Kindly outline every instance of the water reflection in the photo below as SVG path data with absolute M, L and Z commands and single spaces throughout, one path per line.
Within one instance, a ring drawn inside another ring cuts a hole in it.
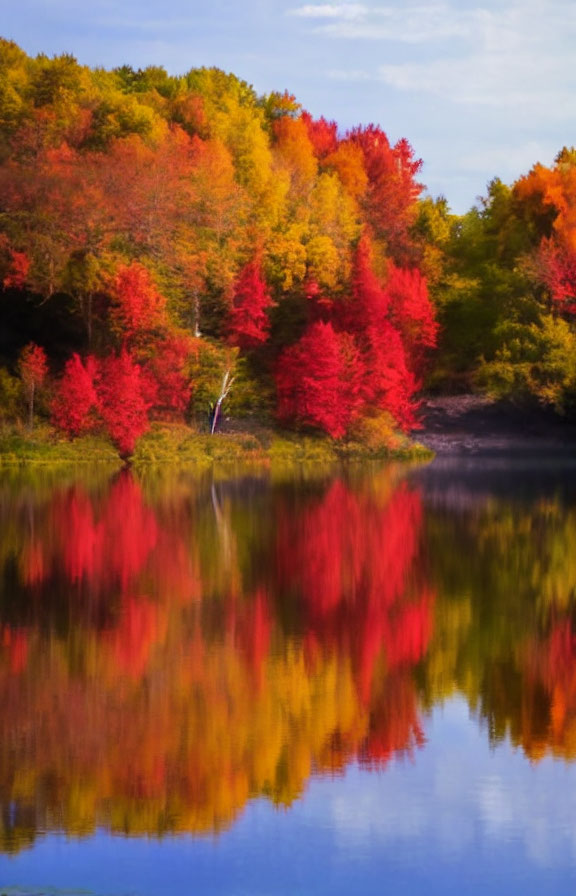
M 302 792 L 312 771 L 338 772 L 355 756 L 367 763 L 384 763 L 396 751 L 408 751 L 423 742 L 413 670 L 429 643 L 433 599 L 420 563 L 422 517 L 418 494 L 391 468 L 374 477 L 271 487 L 259 480 L 217 484 L 181 479 L 150 490 L 126 471 L 109 483 L 68 484 L 41 492 L 5 489 L 3 496 L 0 693 L 0 758 L 4 849 L 17 849 L 39 830 L 58 829 L 84 834 L 100 824 L 122 832 L 215 831 L 228 824 L 251 796 L 263 795 L 286 805 Z
M 427 658 L 423 697 L 428 706 L 456 692 L 464 693 L 471 707 L 485 724 L 493 745 L 507 738 L 533 760 L 549 755 L 572 760 L 576 755 L 576 480 L 574 468 L 542 464 L 525 469 L 477 461 L 467 466 L 438 463 L 417 477 L 427 501 L 427 541 L 431 575 L 438 586 L 439 598 L 435 635 Z
M 576 640 L 573 615 L 576 590 L 576 505 L 570 494 L 549 489 L 514 495 L 450 478 L 451 488 L 442 487 L 442 470 L 419 473 L 392 466 L 376 471 L 349 471 L 329 480 L 271 482 L 259 477 L 217 482 L 186 477 L 138 479 L 126 471 L 111 480 L 17 482 L 4 479 L 0 485 L 0 832 L 4 851 L 17 851 L 46 830 L 87 834 L 99 826 L 124 833 L 212 832 L 227 827 L 252 797 L 262 796 L 286 806 L 303 792 L 312 774 L 340 774 L 353 758 L 368 768 L 383 768 L 393 756 L 410 754 L 424 745 L 427 712 L 447 698 L 460 693 L 484 725 L 493 744 L 507 737 L 534 760 L 548 753 L 571 760 L 576 754 Z

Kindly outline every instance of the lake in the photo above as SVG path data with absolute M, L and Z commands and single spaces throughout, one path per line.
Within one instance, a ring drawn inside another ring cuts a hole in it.
M 426 464 L 354 466 L 338 472 L 213 474 L 4 472 L 0 477 L 0 893 L 112 896 L 264 896 L 268 894 L 557 894 L 574 892 L 576 872 L 576 461 L 457 457 Z

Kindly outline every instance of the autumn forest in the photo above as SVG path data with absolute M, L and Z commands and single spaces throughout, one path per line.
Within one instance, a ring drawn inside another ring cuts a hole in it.
M 312 117 L 289 92 L 258 96 L 247 83 L 218 69 L 193 69 L 178 78 L 159 68 L 88 69 L 69 55 L 29 58 L 13 41 L 0 41 L 0 412 L 3 428 L 44 423 L 71 440 L 88 432 L 106 433 L 124 458 L 156 420 L 217 429 L 224 413 L 342 439 L 385 440 L 393 428 L 409 432 L 419 425 L 418 405 L 422 391 L 480 391 L 573 414 L 576 380 L 576 153 L 562 148 L 551 168 L 537 164 L 510 187 L 494 178 L 484 199 L 463 217 L 451 213 L 446 199 L 426 197 L 419 179 L 422 164 L 405 138 L 392 143 L 378 124 L 341 131 L 336 122 Z

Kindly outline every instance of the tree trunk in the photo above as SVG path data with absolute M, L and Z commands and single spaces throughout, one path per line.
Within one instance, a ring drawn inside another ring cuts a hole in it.
M 200 328 L 200 302 L 198 294 L 194 294 L 194 334 L 196 338 L 200 338 L 202 334 Z
M 211 435 L 213 435 L 216 429 L 217 422 L 219 418 L 222 404 L 229 393 L 235 378 L 230 376 L 230 370 L 227 370 L 224 375 L 219 397 L 218 397 L 214 411 L 211 428 Z
M 34 421 L 34 397 L 35 387 L 33 382 L 30 387 L 29 400 L 29 429 L 32 430 Z

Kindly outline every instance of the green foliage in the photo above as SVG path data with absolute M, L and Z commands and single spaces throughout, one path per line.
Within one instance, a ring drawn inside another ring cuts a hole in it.
M 451 217 L 449 238 L 430 206 L 422 210 L 419 225 L 422 232 L 438 227 L 438 237 L 444 253 L 444 271 L 432 290 L 437 303 L 441 337 L 436 365 L 429 382 L 436 387 L 453 387 L 458 384 L 466 388 L 485 381 L 484 374 L 477 376 L 478 369 L 502 358 L 509 328 L 528 328 L 538 320 L 542 310 L 539 294 L 522 260 L 533 243 L 533 236 L 524 223 L 514 191 L 495 178 L 489 185 L 487 198 L 461 218 Z M 514 388 L 513 379 L 507 377 L 510 387 Z
M 506 322 L 497 330 L 502 344 L 495 354 L 494 360 L 482 363 L 477 374 L 477 383 L 494 397 L 535 398 L 542 403 L 551 405 L 560 413 L 574 410 L 576 403 L 576 332 L 565 320 L 545 314 L 538 323 L 528 324 Z
M 238 349 L 221 345 L 211 340 L 203 339 L 196 341 L 195 348 L 190 361 L 188 370 L 191 380 L 194 384 L 193 407 L 196 419 L 208 421 L 212 409 L 219 397 L 223 379 L 228 370 L 231 376 L 235 376 L 237 368 L 239 354 Z
M 20 380 L 16 377 L 11 375 L 6 369 L 0 367 L 0 422 L 14 422 L 19 418 L 23 403 L 22 385 Z

